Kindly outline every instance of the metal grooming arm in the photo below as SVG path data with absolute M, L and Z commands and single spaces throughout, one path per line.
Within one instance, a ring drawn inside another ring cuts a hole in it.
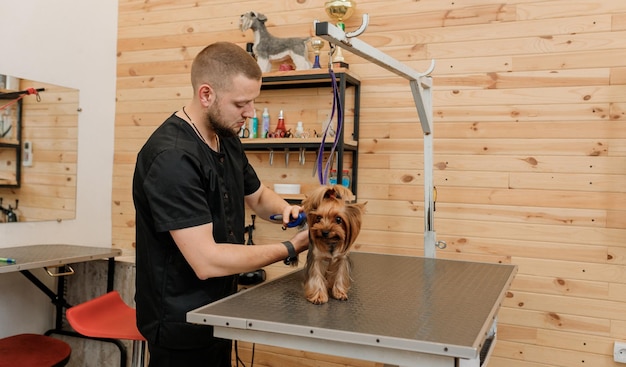
M 324 39 L 333 45 L 343 48 L 404 78 L 409 81 L 415 104 L 424 135 L 424 213 L 425 228 L 424 235 L 424 257 L 435 258 L 436 247 L 444 249 L 446 245 L 444 241 L 437 241 L 434 226 L 434 218 L 435 202 L 433 180 L 433 145 L 432 122 L 432 79 L 429 75 L 434 69 L 435 63 L 433 59 L 428 70 L 423 73 L 419 73 L 377 49 L 355 38 L 366 30 L 369 19 L 368 13 L 362 15 L 362 24 L 356 31 L 346 33 L 339 28 L 327 22 L 314 22 L 316 36 Z

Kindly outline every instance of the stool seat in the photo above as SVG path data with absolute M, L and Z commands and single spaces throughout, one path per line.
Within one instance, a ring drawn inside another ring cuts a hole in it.
M 19 334 L 0 339 L 0 367 L 13 367 L 17 366 L 24 367 L 59 367 L 64 366 L 68 363 L 71 353 L 71 347 L 63 341 L 52 337 L 36 334 Z
M 91 337 L 134 340 L 145 340 L 138 330 L 136 324 L 136 316 L 135 309 L 127 305 L 122 299 L 117 291 L 111 291 L 101 296 L 67 309 L 66 314 L 67 320 L 75 331 L 83 335 Z
M 133 351 L 131 363 L 131 367 L 142 367 L 145 362 L 146 339 L 140 333 L 136 325 L 136 314 L 135 309 L 127 305 L 116 290 L 108 293 L 72 307 L 66 310 L 66 317 L 69 323 L 76 332 L 88 337 L 114 339 L 132 340 L 133 347 Z

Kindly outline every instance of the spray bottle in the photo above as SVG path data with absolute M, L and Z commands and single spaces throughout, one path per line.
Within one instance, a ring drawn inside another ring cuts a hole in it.
M 258 124 L 258 120 L 256 112 L 256 110 L 254 111 L 254 115 L 251 119 L 250 117 L 249 126 L 249 138 L 257 138 Z
M 260 138 L 266 138 L 268 137 L 270 122 L 270 117 L 267 106 L 266 108 L 265 106 L 263 113 L 262 114 L 262 128 Z

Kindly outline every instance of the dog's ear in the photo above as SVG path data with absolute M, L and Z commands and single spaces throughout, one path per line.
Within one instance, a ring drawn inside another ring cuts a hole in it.
M 321 190 L 317 189 L 304 197 L 306 198 L 302 201 L 301 205 L 305 213 L 308 214 L 314 210 L 318 207 L 321 200 L 320 194 L 319 193 L 320 191 Z
M 365 203 L 354 203 L 352 204 L 347 204 L 344 209 L 345 217 L 348 223 L 347 224 L 346 242 L 348 249 L 355 242 L 360 232 L 361 227 L 362 223 L 362 216 L 365 211 Z
M 326 197 L 327 193 L 332 190 L 331 186 L 323 185 L 325 186 L 319 186 L 315 189 L 308 195 L 306 197 L 303 201 L 301 205 L 305 213 L 309 213 L 311 211 L 315 210 Z
M 263 22 L 267 21 L 267 17 L 263 14 L 261 13 L 253 12 L 255 16 L 259 21 Z

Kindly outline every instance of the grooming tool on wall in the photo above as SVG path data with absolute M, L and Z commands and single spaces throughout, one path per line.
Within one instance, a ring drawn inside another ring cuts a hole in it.
M 304 165 L 306 161 L 305 160 L 305 150 L 304 148 L 300 148 L 299 157 L 299 163 L 300 165 Z

